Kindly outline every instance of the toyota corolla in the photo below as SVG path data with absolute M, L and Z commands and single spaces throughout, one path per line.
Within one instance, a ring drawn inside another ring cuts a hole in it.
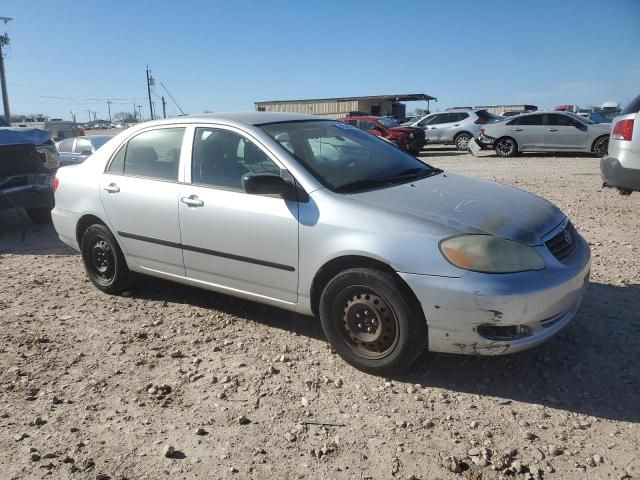
M 120 133 L 80 165 L 59 168 L 55 181 L 55 207 L 51 216 L 60 239 L 80 252 L 88 278 L 103 292 L 116 295 L 129 287 L 134 271 L 319 317 L 328 341 L 344 360 L 363 371 L 382 374 L 407 367 L 424 351 L 490 355 L 513 353 L 539 344 L 561 330 L 577 313 L 589 274 L 591 250 L 561 210 L 535 195 L 507 186 L 450 173 L 428 165 L 376 137 L 340 121 L 296 114 L 258 112 L 189 116 L 141 124 Z

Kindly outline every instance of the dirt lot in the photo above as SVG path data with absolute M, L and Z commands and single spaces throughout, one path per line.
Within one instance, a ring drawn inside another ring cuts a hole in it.
M 538 156 L 503 159 L 488 156 L 478 159 L 443 148 L 429 148 L 424 159 L 441 168 L 510 184 L 545 197 L 563 208 L 594 249 L 592 280 L 578 316 L 561 334 L 537 349 L 512 356 L 494 358 L 425 354 L 408 373 L 388 380 L 363 374 L 345 364 L 329 350 L 316 320 L 224 296 L 145 278 L 127 296 L 107 297 L 88 283 L 78 256 L 58 242 L 51 228 L 34 227 L 17 211 L 0 214 L 0 441 L 2 478 L 111 479 L 166 478 L 319 478 L 354 479 L 535 478 L 581 479 L 640 478 L 640 193 L 625 197 L 599 187 L 598 160 L 590 157 L 553 158 Z M 162 454 L 168 444 L 177 450 L 169 459 Z

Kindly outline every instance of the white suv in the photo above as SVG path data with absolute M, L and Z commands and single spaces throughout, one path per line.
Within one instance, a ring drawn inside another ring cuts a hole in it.
M 420 118 L 410 123 L 402 124 L 407 125 L 420 127 L 425 130 L 425 137 L 428 144 L 454 144 L 458 150 L 466 151 L 470 140 L 479 135 L 481 126 L 487 123 L 491 123 L 503 118 L 494 115 L 483 109 L 454 109 L 443 112 L 431 114 Z
M 640 94 L 624 108 L 619 116 L 613 120 L 607 155 L 601 159 L 600 165 L 602 178 L 605 186 L 618 188 L 620 194 L 629 194 L 633 191 L 640 191 Z

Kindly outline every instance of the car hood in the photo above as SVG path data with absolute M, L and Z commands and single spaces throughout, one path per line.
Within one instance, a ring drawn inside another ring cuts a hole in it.
M 542 244 L 542 237 L 563 221 L 565 216 L 556 206 L 537 196 L 515 188 L 496 183 L 445 172 L 440 174 L 410 183 L 383 189 L 350 195 L 355 200 L 382 208 L 413 216 L 448 227 L 459 233 L 478 233 L 494 235 L 501 238 L 517 241 L 533 246 Z

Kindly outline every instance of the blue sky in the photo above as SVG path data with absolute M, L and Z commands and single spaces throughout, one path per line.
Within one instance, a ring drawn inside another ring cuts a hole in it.
M 163 82 L 186 112 L 254 110 L 253 101 L 424 92 L 439 98 L 432 111 L 456 105 L 507 103 L 533 103 L 543 108 L 562 103 L 598 105 L 607 100 L 628 101 L 640 92 L 640 0 L 437 1 L 243 1 L 68 1 L 2 0 L 0 15 L 15 18 L 6 26 L 0 23 L 0 33 L 7 31 L 12 41 L 5 60 L 12 114 L 42 113 L 55 117 L 69 118 L 72 109 L 80 121 L 87 121 L 87 108 L 106 116 L 106 99 L 113 99 L 112 112 L 133 110 L 133 102 L 142 104 L 147 116 L 145 68 L 148 63 L 157 82 L 156 95 L 164 94 L 159 82 Z M 178 111 L 168 98 L 168 114 Z M 409 103 L 408 108 L 422 107 L 421 103 Z

